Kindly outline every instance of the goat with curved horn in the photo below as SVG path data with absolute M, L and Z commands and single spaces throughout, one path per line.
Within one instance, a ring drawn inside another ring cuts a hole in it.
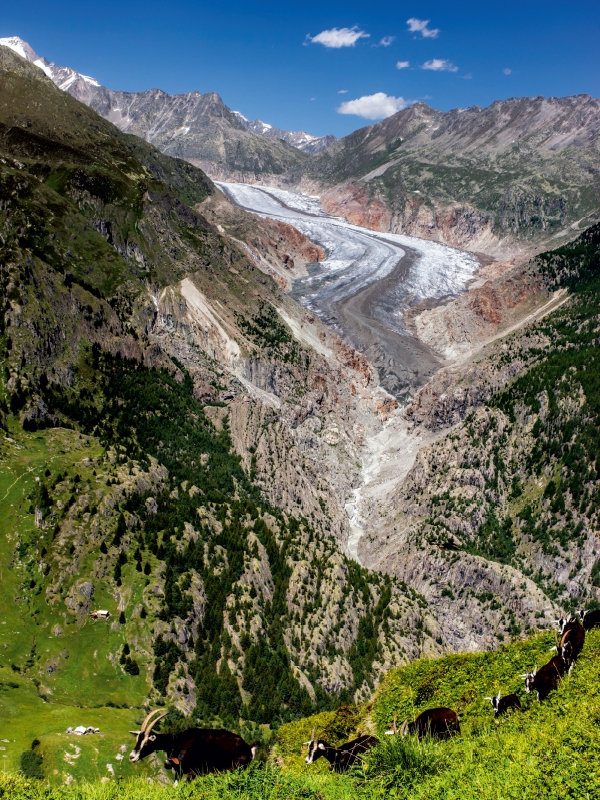
M 142 733 L 146 732 L 146 727 L 153 716 L 157 714 L 163 716 L 159 717 L 161 718 L 167 714 L 160 709 L 156 709 L 149 713 L 143 721 L 141 727 L 139 731 L 129 731 L 134 735 L 138 735 Z M 153 722 L 151 726 L 152 728 L 155 723 Z M 159 720 L 157 718 L 156 722 Z
M 162 751 L 166 753 L 165 768 L 175 770 L 180 775 L 185 775 L 189 781 L 197 775 L 227 771 L 248 766 L 254 758 L 259 743 L 248 744 L 238 734 L 222 729 L 206 729 L 192 728 L 176 733 L 154 733 L 153 729 L 168 714 L 160 709 L 156 709 L 145 717 L 140 731 L 131 731 L 136 737 L 136 743 L 129 757 L 131 763 L 136 762 L 157 751 Z
M 398 734 L 397 723 L 397 717 L 398 715 L 396 711 L 392 723 L 392 727 L 390 730 L 386 730 L 385 733 L 387 735 L 396 735 Z

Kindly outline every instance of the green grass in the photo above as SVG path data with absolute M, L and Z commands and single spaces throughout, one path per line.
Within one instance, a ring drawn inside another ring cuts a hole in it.
M 450 655 L 440 659 L 424 660 L 388 672 L 370 704 L 317 715 L 281 726 L 271 761 L 283 766 L 264 768 L 259 765 L 245 773 L 204 778 L 189 787 L 169 788 L 172 778 L 160 770 L 160 758 L 131 766 L 127 758 L 132 738 L 128 730 L 135 727 L 148 689 L 145 662 L 140 677 L 128 676 L 110 659 L 141 622 L 127 622 L 127 634 L 111 623 L 71 622 L 62 609 L 45 603 L 44 595 L 22 590 L 23 583 L 35 574 L 36 564 L 13 559 L 19 541 L 48 534 L 35 528 L 29 499 L 46 469 L 72 477 L 77 472 L 83 483 L 103 480 L 94 466 L 102 451 L 95 439 L 64 428 L 25 433 L 14 428 L 3 445 L 0 475 L 0 510 L 4 534 L 0 539 L 0 563 L 4 565 L 0 583 L 0 732 L 1 762 L 6 772 L 0 779 L 0 797 L 34 800 L 42 795 L 48 800 L 90 800 L 181 797 L 269 799 L 296 797 L 342 799 L 358 797 L 449 798 L 594 798 L 600 790 L 600 773 L 597 752 L 600 741 L 600 631 L 591 632 L 572 676 L 564 679 L 558 691 L 545 704 L 523 694 L 520 674 L 547 661 L 553 637 L 547 633 L 488 652 Z M 399 722 L 435 705 L 449 705 L 461 714 L 462 737 L 446 742 L 399 741 L 387 739 L 350 775 L 331 775 L 324 760 L 307 767 L 302 746 L 315 726 L 334 745 L 351 738 L 358 729 L 375 731 L 381 738 L 396 714 Z M 524 711 L 495 722 L 490 704 L 483 697 L 499 691 L 521 693 Z M 37 737 L 45 780 L 28 782 L 15 777 L 24 753 Z M 80 724 L 98 726 L 100 734 L 84 737 L 66 736 L 67 727 Z M 98 580 L 94 604 L 108 606 L 115 601 Z M 58 658 L 61 668 L 49 674 L 46 666 Z M 142 589 L 131 575 L 132 599 Z M 162 775 L 167 784 L 146 782 L 149 776 L 155 781 Z M 63 629 L 60 637 L 51 633 L 57 623 Z M 109 779 L 108 763 L 113 767 L 117 779 Z M 107 707 L 107 701 L 125 708 Z
M 29 512 L 30 496 L 46 469 L 68 475 L 79 474 L 83 481 L 93 479 L 91 462 L 103 452 L 95 440 L 66 429 L 49 429 L 29 435 L 13 428 L 0 453 L 0 516 L 3 534 L 0 538 L 0 608 L 0 739 L 10 740 L 2 743 L 1 762 L 5 769 L 18 770 L 21 753 L 29 748 L 34 737 L 40 739 L 47 775 L 61 781 L 68 773 L 75 778 L 107 776 L 106 762 L 124 774 L 133 774 L 130 764 L 115 759 L 121 745 L 129 747 L 132 738 L 128 731 L 143 713 L 139 708 L 147 693 L 147 683 L 142 679 L 129 676 L 109 660 L 109 655 L 118 651 L 124 637 L 120 630 L 113 630 L 110 623 L 85 621 L 81 624 L 58 608 L 47 604 L 44 595 L 23 591 L 23 584 L 36 575 L 36 564 L 13 560 L 16 543 L 49 534 L 34 528 L 34 516 Z M 101 728 L 100 735 L 84 737 L 66 737 L 66 728 L 82 724 Z M 104 598 L 99 582 L 94 600 L 100 606 L 114 603 L 114 598 Z M 71 741 L 81 748 L 81 754 L 69 764 L 65 759 L 65 752 L 75 753 Z M 58 624 L 63 633 L 57 636 L 52 632 Z M 60 669 L 49 672 L 52 664 L 60 664 Z M 127 709 L 106 707 L 109 702 Z
M 515 670 L 530 667 L 547 655 L 547 637 L 542 636 L 492 652 L 425 660 L 389 673 L 373 700 L 356 713 L 347 711 L 336 717 L 333 711 L 281 727 L 274 760 L 281 766 L 255 764 L 245 772 L 200 778 L 190 785 L 148 783 L 146 777 L 101 783 L 95 780 L 51 789 L 46 781 L 28 781 L 9 773 L 0 776 L 0 795 L 20 800 L 107 800 L 118 797 L 127 800 L 166 800 L 193 797 L 208 800 L 274 800 L 297 798 L 340 800 L 398 797 L 408 800 L 508 800 L 527 800 L 542 797 L 551 800 L 597 798 L 600 793 L 600 689 L 598 678 L 600 659 L 600 630 L 588 634 L 585 648 L 571 676 L 564 679 L 556 693 L 544 704 L 522 694 L 523 710 L 495 721 L 490 704 L 483 700 L 483 694 L 500 688 L 505 692 L 518 687 Z M 462 736 L 444 742 L 386 737 L 351 773 L 342 776 L 329 773 L 322 759 L 310 767 L 303 763 L 304 745 L 313 727 L 341 733 L 341 717 L 364 727 L 370 722 L 381 732 L 391 714 L 416 713 L 422 707 L 446 703 L 459 707 L 462 697 Z M 50 734 L 40 737 L 44 763 L 63 750 L 69 737 Z M 81 757 L 101 775 L 105 757 L 92 755 L 96 738 L 77 740 L 89 749 Z M 431 693 L 427 701 L 416 702 L 418 693 Z M 63 783 L 66 767 L 59 778 Z

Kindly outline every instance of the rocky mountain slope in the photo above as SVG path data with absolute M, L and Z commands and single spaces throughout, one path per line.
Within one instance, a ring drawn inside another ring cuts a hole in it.
M 92 108 L 123 131 L 140 137 L 153 144 L 163 153 L 186 160 L 201 168 L 213 178 L 239 180 L 250 182 L 262 181 L 267 174 L 280 174 L 300 164 L 305 158 L 301 150 L 282 141 L 283 137 L 258 135 L 247 127 L 234 112 L 227 107 L 216 93 L 191 92 L 181 95 L 170 95 L 156 88 L 143 92 L 129 92 L 115 91 L 102 86 L 94 79 L 83 75 L 68 67 L 61 67 L 38 56 L 29 45 L 17 37 L 0 40 L 1 45 L 10 47 L 44 71 L 58 87 Z
M 365 513 L 367 534 L 358 547 L 366 565 L 389 572 L 417 587 L 443 615 L 444 597 L 451 597 L 465 614 L 486 621 L 504 637 L 503 621 L 510 620 L 513 634 L 524 627 L 516 618 L 528 609 L 532 627 L 545 597 L 567 609 L 599 605 L 600 535 L 597 516 L 599 483 L 596 469 L 598 373 L 598 294 L 600 287 L 600 229 L 597 224 L 565 247 L 538 256 L 526 270 L 515 270 L 512 279 L 519 289 L 531 288 L 532 277 L 538 282 L 538 297 L 551 297 L 548 313 L 478 351 L 475 358 L 439 373 L 402 413 L 413 435 L 420 429 L 434 435 L 417 453 L 412 466 L 394 488 L 386 487 L 387 508 L 383 511 L 374 491 Z M 510 586 L 502 604 L 496 600 L 502 584 Z M 450 305 L 464 306 L 466 296 Z
M 90 705 L 140 707 L 145 701 L 168 702 L 201 720 L 217 719 L 245 729 L 366 697 L 387 667 L 446 650 L 490 648 L 529 629 L 548 626 L 559 609 L 598 602 L 596 437 L 597 230 L 436 309 L 416 308 L 412 324 L 439 352 L 459 359 L 436 376 L 404 410 L 379 386 L 376 372 L 363 357 L 285 293 L 289 280 L 323 255 L 316 246 L 288 225 L 254 218 L 233 207 L 199 169 L 123 132 L 53 84 L 39 69 L 7 48 L 0 48 L 2 75 L 0 117 L 2 346 L 0 503 L 7 533 L 0 544 L 3 602 L 8 622 L 0 664 L 14 671 L 48 712 Z M 375 493 L 364 492 L 356 554 L 371 571 L 347 556 L 350 528 L 345 508 L 369 470 L 393 467 Z M 547 316 L 472 355 L 477 337 L 493 338 L 530 314 L 549 309 L 563 303 Z M 112 613 L 109 625 L 91 625 L 87 613 L 96 606 Z M 450 337 L 464 319 L 470 320 L 458 342 Z
M 435 623 L 418 594 L 402 583 L 369 572 L 346 557 L 347 517 L 325 471 L 347 482 L 352 472 L 352 444 L 326 445 L 341 418 L 378 420 L 381 397 L 368 364 L 341 340 L 290 300 L 231 237 L 223 234 L 202 214 L 202 207 L 217 191 L 203 173 L 187 162 L 167 157 L 140 138 L 129 136 L 59 89 L 36 67 L 6 48 L 0 48 L 3 77 L 0 109 L 2 275 L 2 503 L 6 534 L 1 544 L 3 608 L 10 609 L 10 635 L 1 658 L 49 704 L 129 706 L 168 700 L 184 712 L 236 724 L 274 723 L 341 698 L 365 696 L 386 666 L 440 649 L 434 638 Z M 112 612 L 107 627 L 92 626 L 88 614 L 96 606 Z M 313 247 L 296 232 L 293 247 Z M 97 669 L 90 669 L 86 655 L 95 654 Z M 288 323 L 302 333 L 296 340 Z
M 253 120 L 249 120 L 239 112 L 234 111 L 234 113 L 242 123 L 246 129 L 260 135 L 272 137 L 284 140 L 295 147 L 310 155 L 320 152 L 328 147 L 337 140 L 335 136 L 329 135 L 318 137 L 314 136 L 303 131 L 296 132 L 283 130 L 275 127 L 258 119 Z
M 558 98 L 517 98 L 493 102 L 488 108 L 474 107 L 441 112 L 419 102 L 379 123 L 358 130 L 313 157 L 288 177 L 287 185 L 299 185 L 313 193 L 319 192 L 326 211 L 347 217 L 350 221 L 379 230 L 409 233 L 500 257 L 531 255 L 546 246 L 555 246 L 597 218 L 600 207 L 600 189 L 597 173 L 600 143 L 600 101 L 586 95 Z

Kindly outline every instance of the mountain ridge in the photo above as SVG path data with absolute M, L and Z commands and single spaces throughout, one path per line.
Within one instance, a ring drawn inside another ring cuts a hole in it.
M 353 132 L 288 174 L 284 182 L 320 196 L 325 210 L 376 230 L 408 233 L 501 258 L 516 258 L 523 261 L 544 247 L 567 240 L 570 231 L 594 222 L 600 209 L 600 184 L 595 167 L 600 156 L 600 101 L 587 95 L 560 98 L 515 98 L 495 101 L 486 108 L 474 107 L 441 112 L 419 102 L 384 120 Z
M 309 155 L 322 151 L 335 142 L 338 139 L 332 135 L 317 137 L 302 131 L 295 132 L 283 130 L 266 123 L 259 119 L 249 120 L 240 112 L 234 111 L 246 129 L 259 134 L 282 139 L 286 141 Z
M 9 47 L 44 71 L 58 87 L 92 108 L 125 132 L 133 133 L 153 143 L 164 153 L 188 160 L 215 178 L 240 177 L 247 181 L 260 180 L 263 174 L 279 174 L 300 163 L 302 150 L 295 146 L 296 141 L 309 151 L 326 146 L 331 140 L 327 137 L 314 137 L 303 132 L 297 133 L 255 125 L 229 109 L 216 92 L 201 93 L 196 91 L 173 95 L 158 89 L 135 92 L 115 91 L 102 86 L 94 79 L 68 67 L 62 67 L 38 56 L 30 46 L 18 37 L 10 37 L 0 40 L 0 44 Z

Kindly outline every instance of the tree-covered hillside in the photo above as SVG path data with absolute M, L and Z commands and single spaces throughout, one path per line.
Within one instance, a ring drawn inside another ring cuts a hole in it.
M 122 133 L 49 82 L 37 68 L 0 47 L 0 222 L 1 244 L 0 505 L 3 522 L 0 549 L 2 623 L 0 669 L 10 677 L 2 682 L 0 736 L 23 743 L 50 733 L 56 737 L 83 714 L 111 736 L 92 760 L 66 758 L 65 775 L 90 778 L 92 766 L 105 778 L 114 740 L 135 725 L 147 703 L 171 705 L 173 722 L 184 713 L 195 720 L 220 722 L 262 738 L 283 721 L 370 692 L 386 664 L 406 661 L 433 645 L 420 596 L 401 583 L 368 572 L 345 557 L 330 532 L 330 495 L 324 487 L 307 517 L 300 503 L 280 509 L 258 478 L 254 446 L 246 469 L 231 445 L 228 402 L 259 406 L 210 354 L 184 342 L 186 365 L 152 333 L 158 294 L 186 279 L 224 312 L 218 327 L 256 371 L 275 371 L 295 399 L 303 395 L 316 357 L 296 342 L 273 310 L 282 293 L 193 207 L 215 190 L 204 174 L 189 164 L 165 156 L 146 143 Z M 277 413 L 261 414 L 255 440 L 264 433 L 282 459 L 288 448 Z M 20 755 L 9 748 L 7 766 L 18 768 Z M 110 620 L 91 620 L 91 611 L 109 610 Z M 294 464 L 296 483 L 305 465 Z

